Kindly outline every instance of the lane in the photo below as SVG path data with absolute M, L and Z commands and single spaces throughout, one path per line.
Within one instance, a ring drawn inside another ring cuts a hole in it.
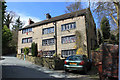
M 6 56 L 8 57 L 3 56 L 4 60 L 1 61 L 2 65 L 2 78 L 54 78 L 52 76 L 48 76 L 50 75 L 41 71 L 39 71 L 35 69 L 37 66 L 29 62 L 22 60 L 20 60 L 15 57 L 10 57 Z
M 3 73 L 2 77 L 5 78 L 70 78 L 74 79 L 72 78 L 77 78 L 77 80 L 84 80 L 82 79 L 87 80 L 96 80 L 98 79 L 93 79 L 87 78 L 90 76 L 88 75 L 83 75 L 79 73 L 75 72 L 66 72 L 63 70 L 52 70 L 45 67 L 39 66 L 27 61 L 21 60 L 15 57 L 7 56 L 3 56 L 4 60 L 0 61 L 0 62 L 2 65 L 2 73 Z

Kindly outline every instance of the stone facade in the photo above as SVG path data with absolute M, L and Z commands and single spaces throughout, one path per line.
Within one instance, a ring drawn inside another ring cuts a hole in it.
M 91 12 L 87 9 L 86 8 L 85 12 L 82 13 L 85 15 L 76 16 L 72 17 L 68 17 L 63 19 L 58 20 L 50 21 L 48 19 L 48 24 L 47 22 L 43 24 L 37 25 L 33 25 L 37 23 L 34 23 L 32 24 L 33 26 L 30 25 L 30 27 L 29 26 L 28 24 L 28 26 L 19 30 L 18 35 L 18 54 L 21 54 L 21 49 L 25 47 L 31 47 L 31 43 L 34 42 L 38 43 L 38 52 L 39 50 L 46 51 L 51 51 L 55 50 L 55 45 L 51 45 L 45 46 L 42 45 L 43 42 L 41 41 L 48 39 L 54 38 L 55 33 L 55 29 L 54 28 L 54 33 L 44 34 L 43 33 L 43 29 L 53 27 L 55 28 L 53 23 L 56 22 L 57 32 L 57 55 L 61 57 L 61 51 L 64 50 L 69 50 L 76 49 L 75 46 L 76 45 L 75 42 L 63 44 L 61 42 L 63 41 L 61 41 L 62 39 L 60 38 L 67 36 L 75 35 L 75 31 L 77 30 L 80 31 L 80 32 L 84 39 L 84 44 L 86 47 L 87 52 L 90 54 L 91 48 L 92 48 L 97 44 L 96 41 L 96 36 L 95 31 L 96 33 L 96 27 L 94 23 L 94 19 L 93 21 L 92 16 L 93 15 L 87 14 Z M 68 30 L 62 31 L 61 30 L 61 25 L 71 23 L 72 23 L 75 22 L 76 24 L 76 28 Z M 32 37 L 32 42 L 30 43 L 22 43 L 22 39 L 25 38 L 30 38 L 28 37 Z M 32 31 L 27 33 L 22 34 L 24 33 L 21 32 L 25 29 L 29 29 L 27 28 L 33 28 L 32 29 Z M 58 18 L 60 17 L 58 16 L 57 16 Z M 53 18 L 49 19 L 52 20 L 52 19 Z M 68 13 L 71 14 L 73 13 Z M 29 55 L 31 54 L 30 52 Z M 66 13 L 65 15 L 67 15 Z M 62 16 L 64 17 L 64 15 Z M 47 21 L 46 19 L 45 21 Z

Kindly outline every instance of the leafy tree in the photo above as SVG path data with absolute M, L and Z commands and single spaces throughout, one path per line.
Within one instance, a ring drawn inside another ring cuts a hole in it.
M 9 52 L 9 48 L 10 46 L 9 45 L 12 39 L 12 33 L 5 24 L 2 30 L 2 52 L 3 54 L 7 54 Z
M 29 53 L 29 49 L 30 48 L 26 47 L 24 49 L 24 55 L 27 55 Z
M 5 18 L 6 6 L 7 8 L 6 2 L 2 2 L 0 1 L 2 4 L 2 28 L 3 26 L 4 18 Z
M 15 23 L 12 28 L 12 30 L 18 31 L 21 27 L 22 29 L 23 24 L 21 20 L 20 22 L 20 17 L 19 15 L 18 19 L 16 19 Z
M 98 34 L 98 44 L 100 45 L 102 42 L 102 36 L 100 31 L 99 28 L 97 32 Z
M 110 39 L 112 44 L 116 44 L 116 36 L 112 34 L 111 35 Z
M 37 56 L 38 52 L 37 42 L 35 45 L 35 56 Z
M 12 47 L 14 47 L 15 53 L 17 51 L 18 39 L 18 31 L 21 27 L 22 29 L 23 24 L 20 20 L 20 17 L 17 18 L 19 19 L 16 19 L 15 23 L 12 28 L 13 38 L 12 36 L 13 39 L 11 43 Z
M 33 42 L 31 45 L 31 50 L 32 56 L 37 56 L 38 53 L 37 48 L 37 43 Z
M 110 29 L 109 20 L 105 17 L 103 17 L 101 21 L 101 28 L 103 39 L 103 40 L 111 38 L 110 37 Z
M 10 24 L 13 23 L 13 18 L 15 17 L 15 13 L 12 11 L 7 12 L 5 13 L 4 24 L 7 25 L 7 26 L 10 30 Z

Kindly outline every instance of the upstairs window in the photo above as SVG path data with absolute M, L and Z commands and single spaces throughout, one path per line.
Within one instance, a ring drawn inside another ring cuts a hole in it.
M 53 37 L 52 39 L 48 39 L 42 40 L 42 45 L 45 46 L 54 45 L 55 41 Z
M 22 34 L 29 32 L 32 32 L 32 28 L 26 28 L 28 29 L 23 29 L 22 32 Z
M 28 37 L 30 38 L 24 38 L 22 39 L 22 43 L 31 43 L 32 41 L 32 37 Z
M 72 43 L 76 41 L 76 36 L 74 35 L 70 36 L 66 36 L 61 38 L 61 43 L 64 44 L 68 43 Z
M 49 27 L 51 28 L 46 28 L 42 30 L 42 34 L 45 34 L 54 33 L 54 27 Z
M 76 27 L 76 23 L 74 22 L 72 23 L 70 23 L 61 25 L 61 31 L 67 31 L 65 30 L 75 29 Z

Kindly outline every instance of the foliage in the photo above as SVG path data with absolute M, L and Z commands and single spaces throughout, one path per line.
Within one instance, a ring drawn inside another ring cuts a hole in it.
M 66 13 L 73 12 L 80 10 L 84 9 L 83 8 L 83 5 L 82 7 L 81 2 L 75 2 L 67 6 L 66 7 L 65 13 L 66 11 Z
M 18 19 L 16 19 L 15 23 L 12 28 L 13 30 L 18 31 L 21 27 L 22 29 L 23 24 L 20 20 L 20 16 L 19 15 Z
M 5 16 L 6 6 L 7 8 L 6 2 L 2 2 L 2 26 L 3 28 L 3 24 Z M 1 1 L 0 0 L 0 2 L 1 2 Z
M 27 55 L 29 53 L 29 49 L 30 48 L 26 47 L 24 49 L 24 55 Z
M 117 33 L 116 38 L 116 42 L 119 46 L 119 33 Z
M 111 38 L 110 37 L 110 29 L 109 20 L 105 17 L 103 17 L 101 21 L 101 28 L 103 39 L 103 40 Z
M 32 56 L 37 56 L 38 52 L 37 47 L 37 43 L 33 42 L 31 45 L 31 50 Z
M 54 52 L 53 57 L 56 57 L 56 53 L 55 54 Z
M 85 53 L 86 49 L 86 48 L 83 43 L 84 39 L 82 38 L 85 38 L 81 35 L 80 31 L 76 30 L 78 31 L 75 31 L 76 39 L 76 47 L 77 49 L 76 54 L 85 54 L 86 56 L 86 51 Z
M 101 16 L 108 16 L 109 20 L 113 23 L 111 24 L 114 26 L 117 26 L 118 32 L 119 30 L 119 15 L 120 11 L 119 8 L 120 4 L 119 1 L 113 0 L 110 1 L 112 2 L 99 2 L 99 1 L 93 4 L 93 6 L 95 14 L 98 14 L 98 19 L 102 19 L 101 18 Z M 115 25 L 113 25 L 114 24 L 115 22 Z M 99 21 L 100 21 L 101 20 L 99 20 Z M 114 27 L 114 28 L 115 28 L 115 27 Z
M 12 33 L 5 24 L 2 30 L 2 47 L 3 51 L 2 49 L 3 53 L 2 51 L 3 54 L 7 54 L 9 50 L 10 45 L 9 47 L 9 45 L 12 39 Z
M 10 30 L 10 24 L 13 23 L 13 18 L 15 17 L 15 13 L 12 11 L 7 12 L 5 13 L 4 24 L 7 25 L 7 26 Z
M 99 51 L 101 49 L 99 48 L 98 48 L 94 51 Z
M 98 35 L 97 33 L 98 41 L 99 46 L 102 42 L 102 36 L 100 30 L 98 29 L 97 31 Z
M 76 52 L 76 56 L 77 55 L 83 54 L 87 56 L 87 52 L 86 54 L 82 48 L 78 48 Z
M 83 47 L 82 46 L 82 37 L 80 32 L 79 31 L 75 31 L 76 39 L 76 44 L 77 48 Z
M 13 46 L 16 53 L 17 49 L 18 41 L 18 31 L 21 27 L 22 29 L 23 24 L 20 20 L 20 18 L 19 16 L 17 20 L 16 18 L 15 24 L 14 24 L 12 29 L 13 37 L 12 36 L 13 39 L 11 43 L 11 46 Z

